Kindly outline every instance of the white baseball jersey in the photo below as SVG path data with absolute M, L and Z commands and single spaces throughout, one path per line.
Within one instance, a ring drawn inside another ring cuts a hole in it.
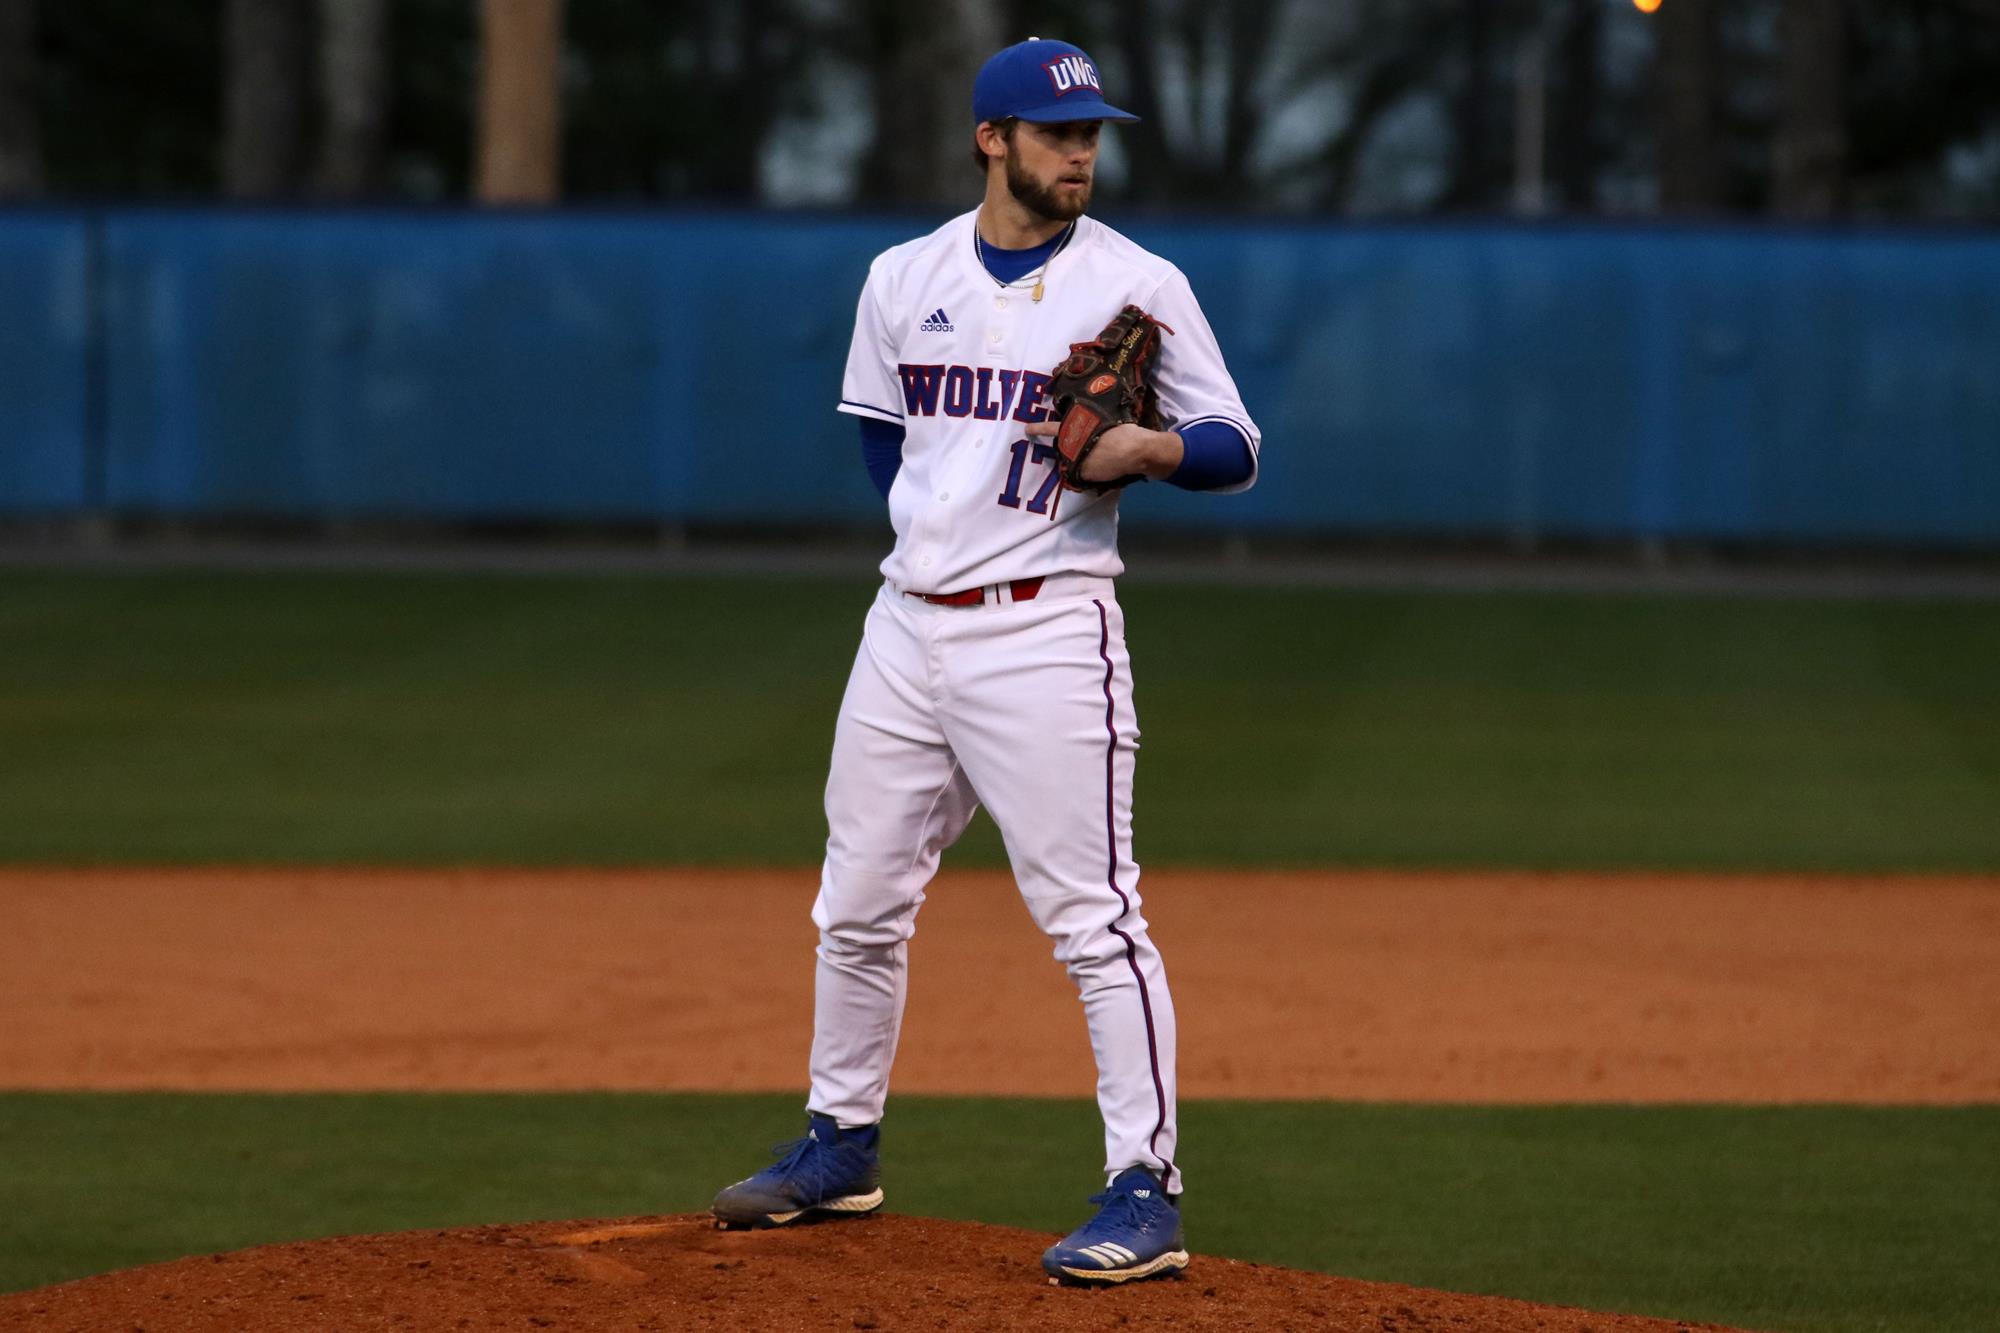
M 967 212 L 927 236 L 886 250 L 873 262 L 861 297 L 838 410 L 904 426 L 903 458 L 888 503 L 897 544 L 880 569 L 898 589 L 936 593 L 1066 572 L 1112 577 L 1123 571 L 1116 547 L 1118 491 L 1102 495 L 1060 489 L 1053 442 L 1025 437 L 1023 425 L 1048 418 L 1045 388 L 1072 344 L 1093 337 L 1126 304 L 1136 304 L 1174 331 L 1163 339 L 1154 379 L 1162 418 L 1168 429 L 1219 419 L 1241 430 L 1252 451 L 1252 473 L 1232 491 L 1254 484 L 1259 437 L 1184 274 L 1109 227 L 1085 216 L 1039 276 L 1044 298 L 1032 299 L 1032 278 L 1004 287 L 983 267 L 975 246 L 975 212 Z

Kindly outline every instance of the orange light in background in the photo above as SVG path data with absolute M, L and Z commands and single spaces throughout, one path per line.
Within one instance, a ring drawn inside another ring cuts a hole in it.
M 1643 13 L 1650 14 L 1656 12 L 1660 7 L 1662 0 L 1633 0 L 1634 7 Z

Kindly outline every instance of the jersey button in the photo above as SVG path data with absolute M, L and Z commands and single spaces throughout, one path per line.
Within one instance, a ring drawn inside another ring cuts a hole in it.
M 940 492 L 937 499 L 941 502 L 948 502 L 950 499 L 950 492 Z
M 994 330 L 989 333 L 989 342 L 997 345 L 1003 340 L 1003 333 L 999 330 Z
M 1004 296 L 996 296 L 994 303 L 996 309 L 1006 309 L 1008 305 L 1008 299 Z

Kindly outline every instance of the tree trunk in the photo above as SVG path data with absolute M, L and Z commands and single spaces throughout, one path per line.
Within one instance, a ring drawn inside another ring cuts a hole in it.
M 1774 205 L 1777 212 L 1797 217 L 1825 217 L 1837 212 L 1843 203 L 1847 149 L 1843 103 L 1845 40 L 1843 7 L 1839 0 L 1786 0 L 1781 18 L 1781 102 L 1774 149 Z
M 485 203 L 552 203 L 560 196 L 560 90 L 563 0 L 481 0 L 482 75 L 479 96 L 477 197 Z
M 1695 213 L 1716 211 L 1721 199 L 1720 145 L 1716 121 L 1716 44 L 1712 0 L 1665 0 L 1653 21 L 1658 25 L 1659 190 L 1660 210 L 1669 213 Z
M 320 35 L 319 62 L 322 117 L 320 151 L 315 175 L 320 194 L 333 198 L 360 198 L 380 189 L 386 128 L 388 84 L 387 0 L 319 0 Z
M 1600 68 L 1604 7 L 1595 0 L 1573 5 L 1561 37 L 1556 62 L 1559 68 L 1560 96 L 1551 128 L 1551 174 L 1559 186 L 1564 210 L 1571 213 L 1594 213 L 1597 203 L 1597 180 L 1604 150 L 1599 135 L 1601 88 Z
M 1463 75 L 1452 101 L 1453 140 L 1451 181 L 1441 200 L 1448 209 L 1462 210 L 1491 208 L 1498 198 L 1498 173 L 1493 145 L 1494 101 L 1493 64 L 1497 50 L 1495 14 L 1491 0 L 1461 0 L 1460 29 L 1463 57 Z
M 0 0 L 0 199 L 24 199 L 39 195 L 44 185 L 39 118 L 36 97 L 37 53 L 36 0 Z
M 227 15 L 227 85 L 225 116 L 224 191 L 237 199 L 275 198 L 292 194 L 299 181 L 307 76 L 307 0 L 229 0 Z

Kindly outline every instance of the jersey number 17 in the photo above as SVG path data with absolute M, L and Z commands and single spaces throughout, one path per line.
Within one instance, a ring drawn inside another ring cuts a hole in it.
M 1022 507 L 1021 487 L 1025 468 L 1030 461 L 1046 466 L 1048 470 L 1039 487 L 1025 505 L 1028 513 L 1047 516 L 1052 522 L 1059 501 L 1060 455 L 1056 447 L 1050 443 L 1021 439 L 1011 444 L 1012 460 L 1006 483 L 998 498 L 999 505 L 1018 509 Z

